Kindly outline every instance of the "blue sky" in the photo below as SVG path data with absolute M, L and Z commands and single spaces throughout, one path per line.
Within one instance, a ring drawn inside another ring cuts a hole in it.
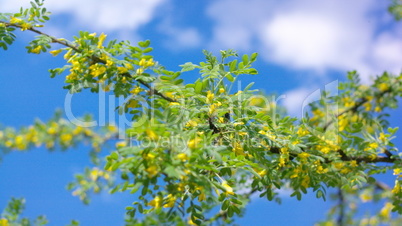
M 386 70 L 398 74 L 402 68 L 402 23 L 396 23 L 386 10 L 388 1 L 365 0 L 348 1 L 344 0 L 290 0 L 282 1 L 264 0 L 218 0 L 190 1 L 166 0 L 46 0 L 46 8 L 54 14 L 43 31 L 58 37 L 70 39 L 81 30 L 108 34 L 108 38 L 127 39 L 134 43 L 140 40 L 150 39 L 154 48 L 155 59 L 171 70 L 179 70 L 179 65 L 189 61 L 198 62 L 203 60 L 202 50 L 206 49 L 214 52 L 231 48 L 238 50 L 240 54 L 257 52 L 261 55 L 255 66 L 259 71 L 259 75 L 242 77 L 242 85 L 255 81 L 255 87 L 278 95 L 287 95 L 279 103 L 287 107 L 291 115 L 300 116 L 303 101 L 309 94 L 335 80 L 344 80 L 347 70 L 359 70 L 363 82 L 370 83 L 370 78 Z M 49 153 L 41 148 L 22 153 L 14 152 L 6 156 L 0 164 L 0 208 L 4 206 L 11 196 L 17 197 L 24 196 L 27 200 L 27 217 L 46 213 L 51 225 L 65 225 L 72 219 L 77 219 L 84 225 L 114 225 L 122 223 L 124 207 L 133 201 L 129 195 L 119 194 L 111 197 L 106 194 L 95 196 L 90 206 L 86 206 L 64 189 L 66 184 L 89 163 L 85 146 L 66 152 Z M 56 108 L 63 109 L 66 91 L 62 89 L 63 77 L 50 79 L 47 70 L 64 65 L 63 59 L 52 57 L 48 54 L 37 55 L 27 54 L 24 47 L 31 38 L 33 34 L 18 32 L 18 41 L 6 52 L 0 50 L 0 123 L 4 126 L 18 127 L 31 124 L 36 117 L 46 121 L 53 115 Z M 323 217 L 330 203 L 317 200 L 312 196 L 299 203 L 296 199 L 284 198 L 282 205 L 255 199 L 247 210 L 245 218 L 239 221 L 242 225 L 282 225 L 287 224 L 310 225 Z M 77 116 L 87 113 L 98 115 L 98 98 L 88 92 L 74 95 L 72 109 Z M 16 12 L 21 5 L 28 6 L 29 1 L 1 0 L 0 12 Z M 391 126 L 399 126 L 401 123 L 397 116 L 402 112 L 399 108 L 391 119 Z M 199 76 L 193 72 L 184 75 L 186 81 L 193 81 Z

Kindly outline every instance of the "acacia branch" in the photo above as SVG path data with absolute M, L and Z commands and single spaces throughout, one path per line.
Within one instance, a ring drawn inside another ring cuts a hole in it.
M 81 52 L 76 46 L 66 40 L 57 38 L 42 32 L 32 27 L 28 28 L 24 28 L 22 25 L 10 23 L 2 21 L 0 21 L 0 23 L 2 23 L 7 27 L 14 27 L 19 28 L 23 30 L 24 29 L 31 31 L 40 35 L 46 36 L 52 40 L 52 43 L 57 43 L 70 48 L 77 52 Z
M 345 225 L 345 202 L 344 195 L 342 189 L 339 188 L 338 190 L 339 204 L 338 203 L 339 209 L 339 215 L 337 221 L 337 225 L 341 226 Z
M 26 29 L 33 32 L 47 37 L 51 39 L 52 43 L 57 43 L 70 48 L 74 50 L 76 52 L 80 53 L 82 52 L 78 47 L 64 39 L 59 39 L 43 32 L 32 27 Z M 148 88 L 151 95 L 157 95 L 170 102 L 175 102 L 177 101 L 163 94 L 159 91 L 151 86 L 150 84 L 145 82 L 142 79 L 134 78 L 131 74 L 127 73 L 123 73 L 125 74 L 121 74 L 121 75 L 133 78 L 136 81 L 142 85 Z M 2 23 L 7 27 L 14 27 L 22 29 L 25 29 L 25 28 L 18 24 L 8 23 L 9 22 L 0 21 L 0 23 Z M 104 64 L 106 64 L 106 62 L 95 55 L 90 56 L 94 62 L 98 62 Z
M 386 163 L 393 163 L 399 160 L 401 160 L 395 155 L 394 155 L 388 151 L 386 152 L 389 153 L 385 156 L 376 156 L 375 158 L 371 157 L 357 157 L 347 156 L 343 150 L 340 149 L 336 151 L 341 155 L 340 159 L 343 161 L 355 161 L 358 163 L 377 163 L 381 162 Z M 272 147 L 268 150 L 272 153 L 277 154 L 281 154 L 281 148 L 277 147 Z M 297 154 L 290 153 L 289 155 L 289 159 L 292 160 L 297 157 Z M 324 158 L 325 162 L 326 163 L 330 163 L 334 161 L 325 157 L 320 156 Z
M 336 115 L 335 114 L 335 118 L 338 118 L 343 115 L 349 112 L 357 112 L 357 109 L 369 101 L 367 98 L 363 97 L 353 106 L 341 112 Z M 389 93 L 392 89 L 390 88 L 384 91 L 379 93 L 377 97 L 377 99 L 381 98 L 383 96 L 387 93 Z M 335 122 L 334 121 L 333 119 L 326 124 L 324 125 L 323 130 L 326 131 L 330 125 L 331 125 Z

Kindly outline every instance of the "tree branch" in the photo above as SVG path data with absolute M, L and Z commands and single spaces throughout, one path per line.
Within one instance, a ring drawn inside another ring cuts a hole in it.
M 52 40 L 52 43 L 57 43 L 70 48 L 74 50 L 76 52 L 81 53 L 82 51 L 76 46 L 66 40 L 57 38 L 42 32 L 32 27 L 25 29 L 31 31 L 40 35 L 46 36 Z M 175 102 L 177 101 L 163 94 L 156 89 L 152 87 L 149 83 L 144 82 L 143 80 L 134 78 L 134 77 L 130 75 L 132 74 L 126 73 L 120 75 L 127 76 L 133 78 L 142 85 L 148 88 L 151 94 L 159 96 L 166 100 L 170 102 Z M 5 24 L 6 27 L 14 27 L 24 29 L 21 25 L 17 24 L 8 23 L 0 20 L 0 24 L 1 23 Z M 106 64 L 106 62 L 95 55 L 91 55 L 93 61 L 105 64 Z
M 365 104 L 368 100 L 367 98 L 363 97 L 353 106 L 343 111 L 336 115 L 334 116 L 337 118 L 349 112 L 356 112 L 358 108 Z M 377 99 L 381 98 L 383 96 L 387 93 L 391 91 L 392 89 L 390 88 L 384 91 L 379 93 Z M 323 128 L 323 130 L 326 131 L 330 125 L 332 125 L 334 122 L 334 120 L 330 120 Z

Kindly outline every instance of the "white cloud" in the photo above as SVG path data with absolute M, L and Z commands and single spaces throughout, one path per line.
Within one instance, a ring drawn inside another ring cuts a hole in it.
M 165 0 L 62 0 L 45 0 L 45 7 L 55 15 L 62 14 L 72 14 L 75 21 L 66 21 L 66 25 L 70 23 L 78 23 L 87 27 L 109 31 L 120 30 L 134 30 L 147 23 L 155 16 L 157 8 L 165 2 Z M 29 6 L 29 0 L 24 1 L 6 0 L 2 0 L 0 4 L 0 8 L 5 11 L 13 10 L 14 11 L 18 10 L 20 6 Z
M 388 70 L 394 73 L 399 73 L 401 69 L 402 39 L 402 33 L 397 33 L 396 30 L 401 30 L 402 26 L 384 18 L 389 17 L 386 9 L 388 2 L 379 3 L 374 0 L 358 0 L 354 1 L 342 0 L 330 0 L 324 1 L 302 0 L 277 1 L 257 0 L 248 1 L 244 0 L 220 0 L 211 4 L 207 13 L 215 22 L 213 38 L 211 42 L 211 47 L 228 48 L 251 51 L 256 50 L 261 53 L 265 60 L 290 68 L 315 71 L 315 76 L 322 75 L 328 70 L 335 70 L 339 71 L 356 70 L 360 71 L 363 81 L 367 82 L 369 76 Z
M 184 48 L 189 49 L 187 48 L 192 48 L 199 47 L 202 42 L 201 35 L 197 29 L 193 27 L 179 27 L 173 23 L 169 15 L 158 27 L 159 32 L 163 33 L 168 37 L 165 41 L 165 45 L 168 49 L 175 50 L 179 50 Z
M 302 117 L 303 109 L 303 104 L 307 97 L 314 91 L 306 88 L 299 88 L 290 91 L 285 94 L 286 97 L 283 99 L 281 101 L 287 110 L 289 115 L 296 117 Z

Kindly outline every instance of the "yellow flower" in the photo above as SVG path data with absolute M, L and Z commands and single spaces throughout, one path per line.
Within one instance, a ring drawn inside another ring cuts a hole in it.
M 126 141 L 121 141 L 116 143 L 116 148 L 121 148 L 126 147 L 127 144 Z
M 378 139 L 383 142 L 385 142 L 383 143 L 387 142 L 387 138 L 385 134 L 384 133 L 380 133 L 379 138 Z
M 119 74 L 123 74 L 128 72 L 128 69 L 125 67 L 117 67 L 118 72 Z
M 164 199 L 166 200 L 166 204 L 163 205 L 163 208 L 169 208 L 174 207 L 176 199 L 176 197 L 171 194 L 170 194 Z
M 3 218 L 1 218 L 0 221 L 0 226 L 9 226 L 10 225 L 7 219 Z
M 186 124 L 185 126 L 188 127 L 195 127 L 199 124 L 197 122 L 193 120 L 189 120 Z
M 135 95 L 136 95 L 142 91 L 142 89 L 138 86 L 137 86 L 131 90 L 130 93 L 131 93 Z
M 388 84 L 384 83 L 380 83 L 378 86 L 378 89 L 382 92 L 386 91 L 386 89 L 387 91 L 389 87 Z
M 233 126 L 244 125 L 244 122 L 240 121 L 242 122 L 237 122 L 233 123 Z
M 211 103 L 214 97 L 214 93 L 212 93 L 212 92 L 208 90 L 207 92 L 206 101 L 207 103 Z
M 229 194 L 234 195 L 233 188 L 229 185 L 228 185 L 227 181 L 223 181 L 221 185 L 225 188 L 227 194 Z
M 299 127 L 297 133 L 298 136 L 304 136 L 308 134 L 309 133 L 306 129 L 305 131 L 302 127 Z
M 24 31 L 29 29 L 32 28 L 32 25 L 28 23 L 22 23 L 21 26 L 21 31 Z
M 323 166 L 319 165 L 317 168 L 317 172 L 320 174 L 322 174 L 328 172 L 328 169 L 324 168 Z
M 163 200 L 160 196 L 156 196 L 155 198 L 148 203 L 148 206 L 152 206 L 156 208 L 158 208 L 162 206 Z
M 392 189 L 392 193 L 395 194 L 399 194 L 401 191 L 401 185 L 399 181 L 396 181 L 395 184 L 394 188 Z
M 225 91 L 225 89 L 224 88 L 220 88 L 219 91 L 219 93 L 224 93 Z
M 150 67 L 154 65 L 155 64 L 153 60 L 153 59 L 146 60 L 145 58 L 142 58 L 139 63 L 139 66 L 143 67 L 147 68 L 145 67 Z
M 143 157 L 145 160 L 151 160 L 155 159 L 156 156 L 152 153 L 149 153 L 145 154 L 144 152 Z
M 193 222 L 191 218 L 190 218 L 187 223 L 190 225 L 195 226 L 197 226 L 197 224 Z
M 183 161 L 183 162 L 188 160 L 188 158 L 187 154 L 183 153 L 179 153 L 176 157 L 180 160 Z
M 169 106 L 180 106 L 180 103 L 176 102 L 171 102 L 170 101 Z
M 379 216 L 384 218 L 389 219 L 391 214 L 391 209 L 392 211 L 393 207 L 392 203 L 388 202 L 387 203 L 386 202 L 384 206 L 380 211 Z
M 370 194 L 367 192 L 363 193 L 360 195 L 361 202 L 362 201 L 364 203 L 368 202 L 372 200 L 372 198 L 371 194 Z
M 304 188 L 308 188 L 310 183 L 310 178 L 307 174 L 306 177 L 305 175 L 301 183 L 301 184 Z
M 348 126 L 349 123 L 347 119 L 346 118 L 341 116 L 339 119 L 338 125 L 339 131 L 341 131 L 345 130 L 346 126 Z
M 148 177 L 151 178 L 158 174 L 159 170 L 157 166 L 156 165 L 152 165 L 150 166 L 144 170 L 148 173 Z
M 323 145 L 317 145 L 317 149 L 323 153 L 326 154 L 330 152 L 331 150 L 331 148 L 326 145 L 322 146 Z
M 32 53 L 39 54 L 41 52 L 42 48 L 41 46 L 38 46 L 32 49 L 31 50 Z
M 261 106 L 264 102 L 264 98 L 258 97 L 252 97 L 249 102 L 249 105 L 252 106 Z
M 244 151 L 243 153 L 244 150 L 242 144 L 241 144 L 237 142 L 238 143 L 235 143 L 232 149 L 232 151 L 236 153 L 236 155 L 245 155 Z
M 303 153 L 298 154 L 298 157 L 302 159 L 306 159 L 311 155 L 305 152 L 301 152 Z
M 366 103 L 362 105 L 365 107 L 365 111 L 370 111 L 372 107 L 371 103 L 370 102 L 366 102 Z
M 104 40 L 105 42 L 105 40 L 107 36 L 107 35 L 104 34 L 104 33 L 100 33 L 102 34 L 100 35 L 98 41 L 97 48 L 103 48 L 103 45 L 102 47 Z
M 350 166 L 354 168 L 358 166 L 357 161 L 356 160 L 352 160 L 351 162 L 350 160 Z
M 279 159 L 279 165 L 278 163 L 279 167 L 284 167 L 286 164 L 286 157 L 285 159 L 282 155 Z
M 258 175 L 260 175 L 262 177 L 266 175 L 267 174 L 267 170 L 265 169 L 262 170 L 258 172 L 257 171 Z
M 313 116 L 314 115 L 311 119 L 313 121 L 317 120 L 318 119 L 322 118 L 326 115 L 319 109 L 316 109 L 312 111 Z
M 293 171 L 293 173 L 290 177 L 290 178 L 294 178 L 298 177 L 300 172 L 302 172 L 301 168 L 299 166 L 297 169 L 296 167 Z
M 393 175 L 398 175 L 402 173 L 402 168 L 397 168 L 393 170 Z
M 21 23 L 24 21 L 22 19 L 14 17 L 11 17 L 10 22 L 10 23 L 17 24 Z
M 58 50 L 53 50 L 48 52 L 51 54 L 53 55 L 51 56 L 56 56 L 61 52 L 64 50 L 60 49 Z
M 95 168 L 92 170 L 91 169 L 90 176 L 91 180 L 96 181 L 100 175 L 99 169 Z
M 202 201 L 206 200 L 206 196 L 204 192 L 200 192 L 202 193 L 198 196 L 198 201 L 202 202 Z
M 200 147 L 199 143 L 202 141 L 201 138 L 196 137 L 196 138 L 189 140 L 187 144 L 190 149 L 195 149 Z
M 151 140 L 155 140 L 158 139 L 158 135 L 152 130 L 150 129 L 148 129 L 145 131 L 147 135 Z
M 344 165 L 344 163 L 342 162 L 333 162 L 332 165 L 338 170 L 342 169 Z
M 343 102 L 345 107 L 347 108 L 355 106 L 355 102 L 349 97 L 344 97 L 342 98 L 342 102 Z
M 145 71 L 144 70 L 143 68 L 139 68 L 136 70 L 136 74 L 140 75 L 141 74 Z
M 73 138 L 74 137 L 70 134 L 62 134 L 60 138 L 61 142 L 63 143 L 67 143 L 71 142 L 71 141 Z
M 368 147 L 371 149 L 377 149 L 378 148 L 378 144 L 376 143 L 370 143 Z
M 89 68 L 91 72 L 90 73 L 93 77 L 97 77 L 105 73 L 106 71 L 106 67 L 102 65 L 98 64 L 94 64 L 89 67 Z M 75 66 L 80 67 L 80 63 L 79 65 L 78 61 L 76 65 L 74 65 L 76 61 L 73 62 L 73 66 Z
M 209 110 L 209 114 L 213 114 L 220 105 L 221 107 L 221 103 L 219 102 L 211 104 Z

